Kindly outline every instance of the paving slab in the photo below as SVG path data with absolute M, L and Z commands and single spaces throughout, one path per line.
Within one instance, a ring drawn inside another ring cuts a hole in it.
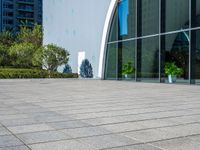
M 104 149 L 120 146 L 124 146 L 134 144 L 140 143 L 140 142 L 130 138 L 122 136 L 123 135 L 116 134 L 114 135 L 107 135 L 97 136 L 85 138 L 80 139 L 81 142 L 86 143 L 95 147 L 99 149 Z
M 81 121 L 75 120 L 76 121 L 71 121 L 59 122 L 47 123 L 48 125 L 56 129 L 70 129 L 84 127 L 90 126 L 90 125 Z
M 108 134 L 112 134 L 112 132 L 101 127 L 84 127 L 80 128 L 70 129 L 61 130 L 61 131 L 74 138 L 78 138 L 87 137 L 101 135 Z
M 200 143 L 194 140 L 192 140 L 189 138 L 177 138 L 179 139 L 174 139 L 163 141 L 152 143 L 150 143 L 154 146 L 161 147 L 164 149 L 169 150 L 199 150 L 200 146 Z
M 114 148 L 108 149 L 106 150 L 163 150 L 157 147 L 158 146 L 153 146 L 149 144 L 139 144 L 137 145 L 127 146 Z
M 39 132 L 29 133 L 21 134 L 17 134 L 17 137 L 21 139 L 24 143 L 29 144 L 43 143 L 45 142 L 56 141 L 68 139 L 72 138 L 63 133 L 58 131 L 45 131 L 43 132 Z
M 96 149 L 95 148 L 88 145 L 82 143 L 75 140 L 67 140 L 65 141 L 52 142 L 44 143 L 29 145 L 29 147 L 33 150 L 52 150 L 50 149 L 57 150 L 98 150 Z
M 31 149 L 26 146 L 15 146 L 13 147 L 8 147 L 0 148 L 0 150 L 29 150 Z
M 11 134 L 6 128 L 2 127 L 0 127 L 0 136 L 5 135 L 10 135 Z
M 124 150 L 167 150 L 192 149 L 196 150 L 199 146 L 200 140 L 200 103 L 199 99 L 200 95 L 200 86 L 196 86 L 169 84 L 141 83 L 118 81 L 87 80 L 71 79 L 28 79 L 26 80 L 0 80 L 0 150 L 42 150 L 46 149 L 65 150 L 85 150 L 109 149 Z
M 21 126 L 9 127 L 8 128 L 11 132 L 15 134 L 26 133 L 34 132 L 43 131 L 53 130 L 55 129 L 45 124 L 34 124 L 32 125 L 25 125 Z
M 8 135 L 4 136 L 0 136 L 0 148 L 2 148 L 12 146 L 16 146 L 23 145 L 23 144 L 19 139 L 12 135 Z

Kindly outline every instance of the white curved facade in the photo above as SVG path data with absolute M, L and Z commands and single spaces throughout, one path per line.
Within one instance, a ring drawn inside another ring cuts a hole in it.
M 67 49 L 70 53 L 70 59 L 69 64 L 71 65 L 73 72 L 78 72 L 78 52 L 85 52 L 85 57 L 91 62 L 93 69 L 94 77 L 102 77 L 103 71 L 105 47 L 106 38 L 108 29 L 110 24 L 110 17 L 112 16 L 114 7 L 117 0 L 56 0 L 43 0 L 43 14 L 44 36 L 44 44 L 54 43 Z M 62 68 L 59 68 L 59 71 L 62 71 Z

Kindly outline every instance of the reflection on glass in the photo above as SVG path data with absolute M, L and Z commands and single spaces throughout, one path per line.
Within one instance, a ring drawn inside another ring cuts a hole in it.
M 199 43 L 200 39 L 200 30 L 196 30 L 192 31 L 192 42 L 191 40 L 192 46 L 191 45 L 192 49 L 191 47 L 192 54 L 192 79 L 196 79 L 196 81 L 199 85 L 200 83 L 200 41 Z
M 188 81 L 189 77 L 189 40 L 190 40 L 187 32 L 179 32 L 179 33 L 162 36 L 165 40 L 165 43 L 162 43 L 162 48 L 164 48 L 165 54 L 165 63 L 170 62 L 170 63 L 173 62 L 180 68 L 183 69 L 183 74 L 180 78 L 179 81 Z
M 140 76 L 141 76 L 141 80 L 157 80 L 158 82 L 159 76 L 159 37 L 153 37 L 149 38 L 146 38 L 141 40 L 141 72 L 139 72 Z
M 200 27 L 200 0 L 196 0 L 196 26 Z
M 119 3 L 114 15 L 110 29 L 109 37 L 108 41 L 110 42 L 112 41 L 116 41 L 125 39 L 132 38 L 136 36 L 136 16 L 136 0 L 124 0 L 120 2 Z
M 142 28 L 142 35 L 146 35 L 157 34 L 159 33 L 159 0 L 142 0 L 141 8 L 142 18 L 141 20 L 142 24 L 141 22 Z
M 118 10 L 117 8 L 114 14 L 110 29 L 108 40 L 109 42 L 113 41 L 117 41 L 118 39 Z
M 121 0 L 119 3 L 118 8 L 119 22 L 120 32 L 120 36 L 127 35 L 128 33 L 128 23 L 129 7 L 129 0 Z
M 108 44 L 107 51 L 106 61 L 105 74 L 105 78 L 108 79 L 117 79 L 117 56 L 118 44 Z
M 107 55 L 106 65 L 105 74 L 105 78 L 108 79 L 117 79 L 130 80 L 134 80 L 135 78 L 135 41 L 125 41 L 127 42 L 122 42 L 110 44 L 108 44 Z
M 124 42 L 120 43 L 123 45 L 121 45 L 122 51 L 122 58 L 121 56 L 122 60 L 122 78 L 126 80 L 135 79 L 135 41 L 127 41 L 129 42 Z
M 200 0 L 192 0 L 192 1 L 191 5 L 192 3 L 191 8 L 192 6 L 191 10 L 192 9 L 191 15 L 192 13 L 192 27 L 200 27 Z
M 189 0 L 163 0 L 160 2 L 165 3 L 165 8 L 166 9 L 162 10 L 162 26 L 166 27 L 165 28 L 162 32 L 166 32 L 178 30 L 188 28 L 189 26 Z

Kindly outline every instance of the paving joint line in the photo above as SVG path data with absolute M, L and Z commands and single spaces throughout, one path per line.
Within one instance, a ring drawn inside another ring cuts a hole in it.
M 24 146 L 25 146 L 30 150 L 32 149 L 20 138 L 10 130 L 5 126 L 1 123 L 0 123 L 3 127 L 11 133 L 11 135 L 12 135 L 16 138 L 21 142 L 22 142 Z M 18 146 L 22 146 L 20 145 L 15 145 Z

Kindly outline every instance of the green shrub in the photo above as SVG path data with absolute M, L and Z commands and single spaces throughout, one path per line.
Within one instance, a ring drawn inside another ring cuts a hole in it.
M 169 63 L 169 62 L 165 64 L 165 73 L 166 75 L 179 76 L 183 75 L 184 72 L 183 69 L 178 67 L 175 63 L 176 62 Z
M 50 78 L 48 77 L 55 78 L 78 78 L 78 74 L 72 74 L 72 73 L 70 74 L 54 72 L 50 72 L 50 74 L 48 71 L 39 69 L 23 69 L 7 68 L 0 68 L 0 78 L 3 79 L 8 79 L 12 78 L 10 79 L 19 78 Z
M 18 68 L 29 68 L 33 67 L 32 60 L 33 55 L 37 49 L 35 47 L 32 43 L 16 43 L 12 45 L 9 50 L 9 54 L 12 59 L 12 65 Z

